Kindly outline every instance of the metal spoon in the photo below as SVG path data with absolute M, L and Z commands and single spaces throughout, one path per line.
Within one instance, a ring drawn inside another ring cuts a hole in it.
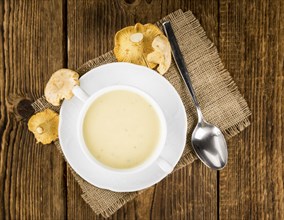
M 198 118 L 198 122 L 192 134 L 191 140 L 192 146 L 196 154 L 203 163 L 210 168 L 217 170 L 224 168 L 227 163 L 228 157 L 227 146 L 226 141 L 220 129 L 213 125 L 205 121 L 203 116 L 198 102 L 193 88 L 191 82 L 183 57 L 178 44 L 173 30 L 171 25 L 169 21 L 163 23 L 163 27 L 166 34 L 169 40 L 172 49 L 172 53 L 176 64 L 181 75 L 188 88 L 193 100 L 195 106 L 197 111 Z

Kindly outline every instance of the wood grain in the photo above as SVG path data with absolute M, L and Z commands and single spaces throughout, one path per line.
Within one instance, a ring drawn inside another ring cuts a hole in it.
M 65 163 L 53 145 L 42 146 L 36 143 L 32 134 L 28 132 L 26 122 L 21 120 L 20 116 L 15 114 L 19 102 L 24 103 L 29 102 L 23 100 L 34 100 L 43 94 L 44 85 L 53 71 L 63 66 L 63 38 L 62 31 L 63 27 L 62 18 L 62 3 L 56 0 L 52 1 L 16 1 L 0 1 L 0 19 L 1 23 L 0 38 L 0 75 L 1 107 L 0 130 L 1 141 L 0 158 L 0 219 L 63 219 L 66 215 L 66 199 L 64 170 L 65 172 Z
M 61 156 L 52 145 L 43 146 L 35 143 L 33 136 L 27 129 L 26 120 L 32 113 L 27 106 L 43 94 L 44 86 L 53 71 L 63 67 L 75 69 L 88 60 L 98 56 L 112 49 L 114 33 L 125 26 L 141 23 L 154 22 L 167 14 L 180 8 L 185 11 L 189 9 L 193 11 L 211 40 L 218 46 L 223 62 L 230 72 L 252 109 L 252 125 L 240 135 L 229 141 L 229 162 L 227 168 L 218 173 L 211 171 L 198 162 L 171 175 L 130 202 L 113 215 L 110 219 L 240 219 L 284 219 L 284 146 L 283 124 L 284 100 L 283 90 L 284 84 L 283 66 L 284 46 L 284 4 L 282 0 L 246 1 L 218 0 L 191 1 L 183 0 L 108 0 L 104 1 L 78 0 L 41 0 L 37 1 L 23 0 L 6 0 L 0 2 L 0 147 L 0 219 L 103 219 L 96 216 L 80 196 L 81 191 Z
M 218 3 L 213 1 L 208 1 L 204 4 L 199 4 L 198 1 L 192 1 L 189 5 L 189 1 L 134 1 L 130 4 L 123 0 L 111 1 L 79 1 L 73 0 L 68 2 L 68 6 L 67 10 L 68 14 L 68 67 L 75 69 L 85 62 L 110 50 L 113 48 L 113 39 L 116 31 L 128 25 L 133 25 L 137 22 L 146 23 L 152 23 L 158 20 L 164 16 L 180 8 L 185 11 L 190 8 L 196 14 L 214 42 L 218 42 Z M 191 167 L 183 169 L 170 176 L 155 187 L 142 194 L 135 200 L 130 202 L 111 217 L 111 219 L 215 219 L 217 215 L 217 177 L 216 173 L 207 169 L 198 162 Z M 75 219 L 96 218 L 95 214 L 91 210 L 80 197 L 81 191 L 70 172 L 68 172 L 68 187 L 67 200 L 68 218 Z
M 4 171 L 5 173 L 4 164 L 6 160 L 6 154 L 5 156 L 3 152 L 2 154 L 3 148 L 2 139 L 4 131 L 6 126 L 7 120 L 6 110 L 5 105 L 2 103 L 5 102 L 5 84 L 4 80 L 0 80 L 0 138 L 0 145 L 0 176 L 0 219 L 4 219 L 5 215 L 5 209 L 4 184 L 4 180 L 5 176 Z M 1 0 L 0 5 L 0 26 L 1 24 L 0 33 L 0 79 L 4 79 L 5 75 L 4 54 L 4 35 L 3 31 L 4 11 L 4 4 Z
M 284 106 L 283 86 L 284 82 L 283 70 L 284 40 L 283 24 L 284 6 L 283 1 L 229 1 L 220 1 L 220 27 L 219 50 L 223 60 L 243 94 L 248 101 L 252 111 L 252 125 L 240 135 L 234 138 L 228 143 L 230 147 L 228 167 L 220 175 L 220 219 L 284 219 L 284 162 L 283 158 L 284 152 L 283 120 Z

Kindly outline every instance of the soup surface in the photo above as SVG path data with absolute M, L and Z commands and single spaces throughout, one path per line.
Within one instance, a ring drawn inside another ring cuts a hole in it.
M 122 169 L 132 168 L 139 165 L 151 156 L 158 144 L 161 134 L 161 127 L 158 115 L 153 106 L 143 97 L 135 92 L 124 90 L 115 90 L 106 93 L 97 98 L 90 106 L 86 113 L 83 123 L 83 134 L 86 145 L 93 156 L 99 161 L 105 165 L 113 168 Z

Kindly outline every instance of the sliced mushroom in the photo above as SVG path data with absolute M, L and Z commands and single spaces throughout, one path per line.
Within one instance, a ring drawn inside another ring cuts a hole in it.
M 152 47 L 154 48 L 154 51 L 147 56 L 147 61 L 149 62 L 158 64 L 157 71 L 162 75 L 169 69 L 171 62 L 171 48 L 168 39 L 163 35 L 159 35 L 154 39 L 152 43 Z
M 114 53 L 118 62 L 128 62 L 140 65 L 147 66 L 154 69 L 157 65 L 156 63 L 148 62 L 146 58 L 148 54 L 153 51 L 152 44 L 153 39 L 157 36 L 163 34 L 158 27 L 152 24 L 147 24 L 143 25 L 139 23 L 133 26 L 126 27 L 116 33 L 115 38 L 115 42 Z
M 53 73 L 53 74 L 46 85 L 44 93 L 45 93 L 46 100 L 50 103 L 55 106 L 59 106 L 62 99 L 71 99 L 73 96 L 72 90 L 74 86 L 79 85 L 79 74 L 76 72 L 72 70 L 68 69 L 61 69 Z
M 34 135 L 37 141 L 37 143 L 40 142 L 43 144 L 48 144 L 57 139 L 58 137 L 58 128 L 59 118 L 58 114 L 50 109 L 45 109 L 45 110 L 34 115 L 29 119 L 28 124 L 28 128 Z

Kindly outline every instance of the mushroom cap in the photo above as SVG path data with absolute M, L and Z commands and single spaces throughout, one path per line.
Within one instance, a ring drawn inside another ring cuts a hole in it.
M 147 58 L 148 62 L 150 62 L 158 64 L 157 71 L 162 75 L 169 69 L 171 62 L 171 47 L 169 42 L 167 38 L 163 35 L 156 36 L 152 43 L 152 48 L 153 46 L 154 51 L 149 54 L 148 54 Z
M 53 105 L 55 106 L 59 106 L 62 99 L 69 99 L 73 97 L 73 95 L 72 90 L 75 85 L 79 85 L 79 74 L 76 72 L 72 70 L 68 69 L 60 69 L 53 73 L 46 86 L 45 89 L 44 93 L 47 101 Z
M 147 55 L 153 51 L 153 49 L 151 45 L 154 38 L 157 36 L 162 34 L 161 30 L 156 26 L 152 24 L 147 24 L 143 25 L 139 23 L 133 26 L 126 27 L 116 33 L 115 38 L 115 42 L 114 53 L 118 62 L 128 62 L 140 65 L 147 66 L 150 68 L 156 68 L 157 64 L 149 62 L 146 60 Z
M 37 143 L 40 142 L 43 144 L 48 144 L 57 139 L 58 137 L 58 128 L 59 118 L 58 114 L 50 109 L 45 109 L 45 110 L 34 115 L 29 119 L 28 124 L 28 128 L 34 135 L 37 141 Z

